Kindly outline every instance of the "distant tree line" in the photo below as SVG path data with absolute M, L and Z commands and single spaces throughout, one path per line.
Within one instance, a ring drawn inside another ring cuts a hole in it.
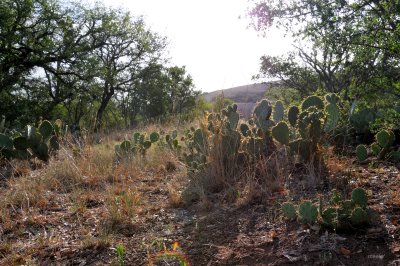
M 9 127 L 17 127 L 41 119 L 62 119 L 75 128 L 82 124 L 98 131 L 101 127 L 117 125 L 132 126 L 140 119 L 157 117 L 161 115 L 182 113 L 194 107 L 198 93 L 195 89 L 192 78 L 186 72 L 185 67 L 169 66 L 165 56 L 167 43 L 166 38 L 149 29 L 146 25 L 142 17 L 134 17 L 127 11 L 106 7 L 100 4 L 89 6 L 77 2 L 57 0 L 1 0 L 0 8 L 0 114 L 5 115 Z

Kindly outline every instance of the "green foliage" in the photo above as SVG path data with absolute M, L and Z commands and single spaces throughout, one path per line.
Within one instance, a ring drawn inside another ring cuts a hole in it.
M 124 266 L 125 265 L 124 261 L 125 249 L 123 245 L 122 244 L 118 244 L 116 247 L 117 256 L 117 260 L 118 260 L 120 266 Z
M 8 136 L 4 134 L 0 133 L 0 150 L 4 150 L 2 149 L 8 150 L 12 150 L 13 148 L 13 140 Z
M 361 144 L 356 147 L 356 154 L 357 158 L 359 161 L 363 161 L 367 159 L 368 155 L 367 149 L 365 145 L 364 145 Z

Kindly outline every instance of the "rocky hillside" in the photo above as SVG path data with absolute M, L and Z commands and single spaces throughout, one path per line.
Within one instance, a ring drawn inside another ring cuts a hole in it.
M 212 101 L 219 95 L 223 93 L 224 97 L 230 99 L 236 103 L 237 103 L 239 112 L 242 116 L 248 118 L 251 114 L 254 107 L 255 103 L 264 97 L 266 91 L 274 84 L 272 83 L 253 84 L 245 85 L 223 90 L 219 90 L 208 93 L 203 94 L 204 98 L 208 101 Z

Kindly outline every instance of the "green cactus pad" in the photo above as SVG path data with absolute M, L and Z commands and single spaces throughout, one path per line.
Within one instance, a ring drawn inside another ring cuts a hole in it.
M 152 143 L 150 142 L 152 141 L 145 140 L 147 141 L 143 141 L 143 148 L 146 150 L 150 148 Z
M 282 121 L 272 128 L 272 135 L 276 140 L 282 144 L 287 145 L 289 144 L 289 137 L 290 139 L 289 132 L 290 134 L 289 129 L 286 123 Z
M 334 227 L 336 222 L 337 212 L 336 208 L 330 207 L 323 211 L 321 215 L 323 223 L 325 226 Z
M 248 125 L 244 123 L 242 123 L 239 128 L 240 128 L 240 130 L 243 136 L 247 137 L 248 136 L 249 136 L 250 129 Z
M 357 158 L 359 161 L 363 161 L 367 159 L 368 155 L 367 149 L 365 145 L 361 144 L 356 147 L 356 154 Z
M 133 140 L 134 144 L 140 143 L 139 142 L 139 138 L 140 140 L 141 134 L 139 132 L 135 132 L 133 135 Z
M 340 192 L 335 189 L 333 190 L 332 191 L 331 200 L 330 198 L 331 203 L 335 205 L 339 204 L 342 199 L 341 196 Z
M 35 154 L 40 160 L 47 161 L 49 157 L 49 149 L 47 145 L 48 144 L 41 142 L 38 146 L 34 148 L 34 152 Z
M 286 218 L 291 219 L 291 220 L 296 219 L 297 215 L 295 207 L 292 203 L 288 202 L 284 202 L 281 207 L 284 215 Z
M 0 133 L 0 150 L 4 150 L 2 149 L 9 150 L 13 150 L 13 140 L 8 136 L 4 134 Z
M 317 97 L 319 96 L 311 95 L 313 96 L 310 96 L 306 99 L 303 101 L 302 105 L 302 109 L 303 111 L 307 109 L 312 106 L 316 107 L 318 109 L 324 109 L 324 103 L 321 98 Z
M 378 156 L 381 151 L 381 149 L 382 149 L 378 143 L 374 142 L 375 143 L 372 143 L 370 147 L 371 147 L 372 153 L 376 156 Z
M 299 218 L 302 223 L 313 224 L 317 221 L 318 211 L 317 207 L 314 205 L 313 205 L 311 201 L 303 201 L 299 206 Z
M 376 136 L 376 139 L 378 143 L 382 148 L 387 148 L 389 147 L 393 144 L 394 140 L 394 136 L 393 132 L 386 130 L 382 130 L 378 132 Z
M 204 132 L 199 128 L 200 129 L 195 130 L 193 137 L 194 144 L 196 148 L 202 151 L 204 151 L 206 148 L 206 136 Z
M 325 99 L 328 103 L 335 104 L 339 101 L 339 97 L 336 94 L 333 93 L 325 95 Z
M 234 130 L 236 129 L 239 119 L 239 114 L 235 111 L 237 110 L 237 106 L 236 104 L 234 109 L 232 106 L 229 106 L 227 110 L 223 110 L 223 113 L 227 118 L 229 122 L 229 127 Z
M 368 215 L 366 211 L 362 208 L 360 207 L 356 207 L 352 212 L 350 218 L 351 222 L 354 226 L 358 226 L 369 223 L 368 222 Z
M 13 141 L 14 145 L 17 150 L 27 150 L 25 149 L 29 148 L 29 143 L 27 139 L 28 138 L 22 137 L 24 136 L 20 136 L 13 139 Z
M 240 145 L 241 136 L 239 132 L 235 131 L 233 131 L 226 135 L 223 135 L 222 138 L 222 151 L 225 159 L 226 158 L 230 158 L 236 155 L 239 149 Z
M 278 123 L 283 120 L 284 114 L 284 107 L 282 102 L 281 101 L 277 101 L 274 107 L 273 118 L 274 122 L 277 123 Z
M 368 198 L 367 194 L 365 190 L 361 188 L 356 188 L 352 191 L 351 196 L 351 198 L 354 203 L 364 208 L 367 206 L 368 202 Z
M 294 127 L 296 126 L 299 114 L 299 112 L 300 112 L 298 107 L 297 106 L 294 106 L 290 107 L 290 108 L 288 112 L 288 119 L 291 126 Z
M 174 148 L 177 149 L 179 147 L 179 143 L 178 139 L 174 139 L 172 142 Z
M 340 117 L 340 113 L 339 109 L 337 105 L 332 103 L 330 103 L 326 106 L 325 111 L 327 115 L 327 116 L 324 128 L 325 132 L 328 132 L 333 130 L 336 126 L 338 122 Z
M 400 151 L 391 151 L 388 155 L 389 160 L 391 160 L 395 162 L 399 162 L 400 160 Z
M 155 132 L 152 132 L 150 135 L 150 141 L 153 143 L 157 142 L 160 138 L 160 137 L 159 133 Z
M 127 140 L 123 141 L 120 145 L 120 149 L 125 152 L 127 152 L 131 150 L 131 142 Z
M 257 104 L 253 112 L 257 120 L 265 120 L 270 118 L 272 112 L 272 108 L 270 104 L 266 99 L 263 100 Z
M 43 139 L 47 139 L 52 135 L 53 131 L 54 130 L 52 125 L 49 121 L 45 120 L 40 124 L 39 129 L 39 131 L 41 134 L 43 138 Z

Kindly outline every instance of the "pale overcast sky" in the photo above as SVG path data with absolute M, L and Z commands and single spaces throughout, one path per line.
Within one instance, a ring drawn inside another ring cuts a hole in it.
M 196 87 L 204 91 L 211 91 L 254 83 L 250 78 L 259 72 L 259 58 L 264 54 L 279 55 L 290 49 L 290 43 L 278 32 L 272 32 L 269 38 L 258 37 L 258 33 L 253 29 L 248 27 L 250 22 L 246 17 L 246 11 L 249 6 L 248 0 L 104 0 L 105 4 L 128 9 L 134 15 L 143 15 L 147 24 L 155 31 L 167 37 L 169 41 L 169 55 L 172 64 L 181 66 L 185 65 L 188 73 L 193 77 Z

